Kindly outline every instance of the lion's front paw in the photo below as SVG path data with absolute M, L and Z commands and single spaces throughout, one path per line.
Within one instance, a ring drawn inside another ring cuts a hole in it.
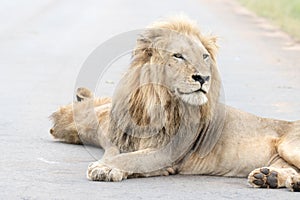
M 300 175 L 294 175 L 296 176 L 292 176 L 287 179 L 286 183 L 286 187 L 290 189 L 291 191 L 296 192 L 300 192 Z
M 112 168 L 102 162 L 99 162 L 99 161 L 90 164 L 87 171 L 87 177 L 89 180 L 98 181 L 111 181 L 115 182 L 120 181 L 127 178 L 129 174 L 118 169 Z
M 253 187 L 266 188 L 278 188 L 278 172 L 274 171 L 276 170 L 272 170 L 269 168 L 266 167 L 262 168 L 256 169 L 251 172 L 248 177 L 248 181 Z

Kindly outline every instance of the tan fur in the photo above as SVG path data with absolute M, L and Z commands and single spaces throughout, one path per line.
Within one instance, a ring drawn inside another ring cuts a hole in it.
M 216 62 L 217 47 L 216 42 L 216 37 L 203 35 L 194 22 L 181 17 L 155 23 L 146 29 L 137 40 L 137 45 L 133 53 L 133 60 L 130 67 L 120 82 L 112 99 L 94 99 L 88 89 L 80 89 L 78 95 L 80 102 L 63 107 L 52 115 L 54 126 L 50 132 L 54 137 L 70 143 L 86 143 L 100 146 L 105 149 L 105 155 L 101 160 L 91 164 L 88 169 L 87 175 L 89 179 L 103 181 L 119 181 L 128 177 L 142 177 L 173 174 L 200 174 L 243 177 L 248 176 L 249 183 L 255 187 L 287 187 L 294 191 L 298 191 L 300 187 L 299 179 L 300 159 L 300 122 L 288 122 L 258 117 L 224 105 L 218 102 L 220 91 L 220 79 Z M 202 84 L 196 81 L 195 76 L 210 77 Z M 199 87 L 203 89 L 200 93 Z

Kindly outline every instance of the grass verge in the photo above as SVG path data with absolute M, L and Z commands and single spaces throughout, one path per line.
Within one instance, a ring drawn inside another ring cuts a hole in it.
M 279 26 L 285 31 L 294 37 L 295 37 L 296 40 L 300 41 L 300 0 L 238 0 L 238 2 L 239 2 L 246 7 L 261 16 L 269 19 L 275 24 Z

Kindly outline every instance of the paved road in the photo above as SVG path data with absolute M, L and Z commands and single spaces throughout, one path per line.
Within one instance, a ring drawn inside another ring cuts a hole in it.
M 245 179 L 201 176 L 176 176 L 126 180 L 120 183 L 107 183 L 86 181 L 85 174 L 88 163 L 94 160 L 94 155 L 101 156 L 101 150 L 74 145 L 68 145 L 53 141 L 48 132 L 51 125 L 47 117 L 59 106 L 72 101 L 74 87 L 78 73 L 85 59 L 97 46 L 114 35 L 130 30 L 142 28 L 160 17 L 174 13 L 183 12 L 198 21 L 202 28 L 220 36 L 219 66 L 222 74 L 227 103 L 234 106 L 262 116 L 293 120 L 300 118 L 300 47 L 289 37 L 263 20 L 254 16 L 229 0 L 192 0 L 180 3 L 171 0 L 159 1 L 159 5 L 154 1 L 127 0 L 123 1 L 103 1 L 91 0 L 83 1 L 71 0 L 57 1 L 53 0 L 37 1 L 31 0 L 23 1 L 19 0 L 13 1 L 3 0 L 0 4 L 0 58 L 1 76 L 0 137 L 1 150 L 0 163 L 0 199 L 290 199 L 299 199 L 299 194 L 289 192 L 285 189 L 275 190 L 253 189 L 248 186 Z M 107 87 L 114 87 L 116 83 L 112 80 L 106 80 Z

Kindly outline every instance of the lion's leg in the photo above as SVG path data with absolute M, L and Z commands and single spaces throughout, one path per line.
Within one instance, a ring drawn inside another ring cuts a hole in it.
M 172 167 L 167 165 L 169 164 L 165 164 L 163 159 L 162 163 L 152 165 L 156 161 L 152 158 L 146 158 L 151 154 L 156 152 L 156 150 L 146 149 L 144 150 L 140 150 L 135 152 L 119 154 L 115 156 L 103 158 L 99 161 L 94 162 L 89 165 L 87 172 L 87 179 L 95 181 L 120 181 L 124 179 L 135 177 L 165 176 L 168 175 L 175 174 L 177 170 Z
M 294 122 L 290 130 L 281 138 L 278 144 L 277 150 L 279 155 L 290 164 L 296 167 L 300 170 L 300 121 L 296 121 L 298 122 Z
M 131 178 L 138 178 L 142 177 L 143 178 L 147 177 L 162 176 L 166 176 L 173 175 L 177 173 L 175 169 L 172 167 L 168 167 L 166 168 L 152 172 L 148 173 L 138 173 L 132 174 L 132 175 L 128 177 Z
M 300 176 L 296 170 L 295 168 L 294 168 L 281 158 L 279 158 L 272 164 L 268 167 L 264 167 L 256 169 L 251 172 L 248 177 L 248 181 L 253 187 L 260 188 L 279 188 L 286 187 L 290 189 L 292 191 L 300 191 L 300 182 L 297 182 L 300 180 Z
M 283 158 L 286 162 L 295 167 L 299 174 L 300 168 L 300 121 L 296 121 L 298 122 L 294 122 L 291 128 L 280 140 L 277 149 L 279 156 Z M 290 189 L 292 191 L 296 191 L 300 192 L 300 174 L 289 176 L 286 182 L 286 187 Z

